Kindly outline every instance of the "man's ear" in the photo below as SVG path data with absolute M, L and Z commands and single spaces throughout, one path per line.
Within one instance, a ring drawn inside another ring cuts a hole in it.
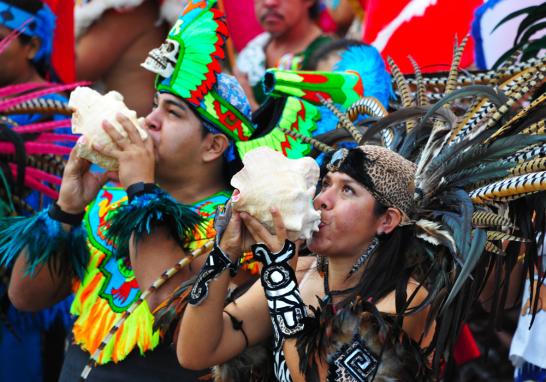
M 389 234 L 401 223 L 402 219 L 402 213 L 398 209 L 390 207 L 380 218 L 380 223 L 377 229 L 377 235 L 384 234 Z
M 202 158 L 204 162 L 208 163 L 216 160 L 224 154 L 227 149 L 229 145 L 229 141 L 227 137 L 223 134 L 214 134 L 210 133 L 206 135 L 203 141 L 203 147 Z
M 29 43 L 26 45 L 27 49 L 27 59 L 29 60 L 33 60 L 38 52 L 41 46 L 41 40 L 36 37 L 32 37 Z

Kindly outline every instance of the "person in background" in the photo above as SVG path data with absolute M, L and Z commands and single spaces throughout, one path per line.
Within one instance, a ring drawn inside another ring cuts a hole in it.
M 100 81 L 99 90 L 105 91 L 116 90 L 124 96 L 124 102 L 140 116 L 148 114 L 151 110 L 150 100 L 155 92 L 153 85 L 153 74 L 142 69 L 140 65 L 150 50 L 161 44 L 167 32 L 167 25 L 160 20 L 158 0 L 150 0 L 105 2 L 98 0 L 77 2 L 75 10 L 76 44 L 76 71 L 78 80 L 85 80 L 95 82 Z
M 265 32 L 252 39 L 238 56 L 236 68 L 234 73 L 243 87 L 254 111 L 265 99 L 263 92 L 261 80 L 267 68 L 274 67 L 281 67 L 285 69 L 300 69 L 306 66 L 311 54 L 319 47 L 332 39 L 324 34 L 316 23 L 319 15 L 319 5 L 318 0 L 254 0 L 256 16 Z
M 63 94 L 47 91 L 48 87 L 56 87 L 47 81 L 56 77 L 51 65 L 52 45 L 55 27 L 55 16 L 47 5 L 38 0 L 0 0 L 0 40 L 6 44 L 0 54 L 0 87 L 5 97 L 2 101 L 24 97 L 34 101 L 45 100 L 62 104 L 67 101 Z M 71 301 L 70 297 L 49 308 L 33 313 L 23 312 L 15 308 L 9 301 L 7 291 L 11 275 L 11 267 L 0 267 L 0 380 L 25 382 L 57 380 L 62 362 L 66 334 L 73 324 L 69 312 Z M 6 210 L 2 209 L 1 214 L 30 214 L 48 205 L 52 200 L 40 192 L 29 187 L 26 179 L 24 188 L 17 191 L 9 179 L 16 179 L 15 163 L 16 159 L 8 153 L 3 153 L 0 158 L 2 176 L 8 183 L 3 183 L 0 198 L 3 206 L 9 206 Z M 4 115 L 3 126 L 12 129 L 42 122 L 67 120 L 67 116 L 62 114 L 34 112 L 29 110 L 28 112 Z M 26 142 L 32 143 L 49 142 L 45 136 L 60 138 L 71 130 L 57 127 L 54 131 L 35 134 L 20 134 L 14 131 L 11 134 L 19 137 Z M 33 174 L 29 164 L 49 163 L 50 168 L 56 168 L 56 164 L 62 162 L 61 158 L 28 155 L 25 162 L 27 177 Z M 59 144 L 71 145 L 71 137 L 67 136 L 65 141 Z M 36 90 L 45 93 L 35 97 L 32 95 Z M 28 87 L 26 91 L 21 90 L 24 86 Z

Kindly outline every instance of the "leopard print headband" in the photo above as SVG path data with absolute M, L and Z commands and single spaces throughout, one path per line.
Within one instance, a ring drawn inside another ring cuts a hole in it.
M 360 183 L 383 205 L 399 209 L 408 219 L 411 215 L 413 210 L 415 185 L 414 180 L 416 168 L 415 164 L 392 151 L 384 147 L 371 145 L 363 145 L 350 150 L 342 149 L 335 152 L 327 166 L 328 171 L 341 171 L 352 177 Z

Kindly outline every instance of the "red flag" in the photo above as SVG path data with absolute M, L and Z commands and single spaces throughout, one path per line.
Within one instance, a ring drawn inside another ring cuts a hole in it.
M 456 35 L 459 42 L 470 32 L 474 11 L 478 6 L 482 4 L 484 0 L 466 0 L 462 1 L 444 0 L 392 0 L 387 2 L 380 0 L 361 0 L 365 12 L 363 41 L 367 43 L 374 45 L 381 53 L 384 58 L 391 56 L 404 73 L 412 73 L 413 69 L 406 56 L 411 55 L 423 69 L 424 72 L 448 70 L 452 59 L 454 39 Z M 460 66 L 467 67 L 473 63 L 473 40 L 469 38 Z
M 74 0 L 44 0 L 49 6 L 56 16 L 56 25 L 53 43 L 52 58 L 52 67 L 60 78 L 62 82 L 67 83 L 74 82 L 76 78 L 75 71 L 75 51 L 74 28 Z

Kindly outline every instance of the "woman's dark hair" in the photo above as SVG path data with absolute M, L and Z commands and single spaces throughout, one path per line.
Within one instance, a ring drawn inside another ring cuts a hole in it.
M 409 296 L 406 295 L 407 286 L 410 278 L 414 278 L 419 282 L 424 282 L 429 269 L 432 265 L 422 244 L 418 243 L 414 225 L 396 227 L 391 233 L 378 236 L 380 243 L 378 248 L 366 263 L 366 267 L 360 279 L 356 291 L 340 304 L 350 303 L 357 296 L 376 303 L 393 291 L 396 291 L 396 308 L 398 313 L 403 314 L 407 309 L 406 304 Z M 374 211 L 379 212 L 385 206 L 378 205 Z
M 346 50 L 352 47 L 359 46 L 367 46 L 369 45 L 360 41 L 352 39 L 346 39 L 344 38 L 335 40 L 320 46 L 317 50 L 313 52 L 304 70 L 316 70 L 319 62 L 329 57 L 331 54 Z
M 43 2 L 39 0 L 4 0 L 5 3 L 12 5 L 34 15 L 36 15 L 40 9 L 44 6 Z M 51 67 L 49 62 L 49 58 L 44 58 L 38 61 L 34 61 L 31 63 L 34 67 L 40 76 L 45 78 L 49 80 L 57 80 L 56 75 L 51 71 Z M 32 37 L 20 34 L 18 37 L 22 45 L 27 45 L 31 43 Z

